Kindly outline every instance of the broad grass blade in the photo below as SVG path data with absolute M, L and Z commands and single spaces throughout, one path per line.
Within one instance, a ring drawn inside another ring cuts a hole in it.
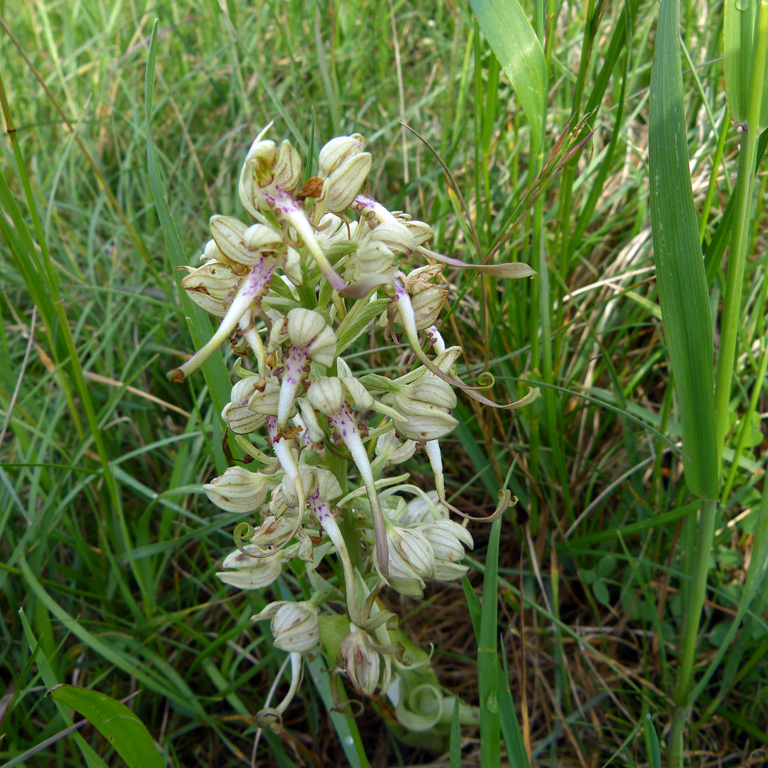
M 691 491 L 706 499 L 717 499 L 718 458 L 715 423 L 713 362 L 714 344 L 708 291 L 689 174 L 679 40 L 679 0 L 663 0 L 660 11 L 651 82 L 650 105 L 650 195 L 654 253 L 663 324 L 668 345 L 672 371 L 675 375 L 682 431 L 686 481 Z
M 42 638 L 38 639 L 35 636 L 26 616 L 25 611 L 21 608 L 19 615 L 28 645 L 40 674 L 46 687 L 52 687 L 58 683 L 48 658 L 41 648 Z M 74 732 L 73 737 L 83 755 L 87 768 L 106 768 L 106 764 L 85 740 L 80 733 Z M 72 727 L 74 723 L 69 708 L 57 702 L 58 713 L 66 726 Z M 4 764 L 4 768 L 10 768 L 23 762 L 24 755 L 30 755 L 32 750 L 28 750 L 24 754 Z
M 756 23 L 761 0 L 725 0 L 724 15 L 724 61 L 726 94 L 728 107 L 732 119 L 739 125 L 746 125 L 749 96 Z M 762 98 L 759 121 L 757 130 L 761 131 L 768 127 L 768 61 L 762 79 Z
M 517 0 L 470 0 L 472 8 L 477 17 L 480 28 L 510 81 L 530 124 L 534 152 L 541 148 L 544 132 L 547 102 L 547 71 L 544 53 L 539 40 L 525 13 Z
M 47 693 L 54 699 L 75 710 L 89 721 L 108 741 L 130 768 L 163 768 L 164 763 L 147 728 L 137 716 L 125 705 L 98 691 L 63 684 L 55 687 Z

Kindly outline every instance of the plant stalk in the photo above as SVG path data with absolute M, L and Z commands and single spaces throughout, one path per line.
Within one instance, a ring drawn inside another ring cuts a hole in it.
M 675 701 L 675 709 L 669 741 L 669 768 L 676 768 L 682 766 L 683 750 L 683 737 L 690 703 L 689 698 L 692 682 L 700 619 L 706 594 L 709 560 L 714 533 L 717 501 L 702 499 L 701 505 L 693 573 L 693 579 L 690 589 L 687 617 L 683 629 L 683 648 L 679 663 L 678 686 Z

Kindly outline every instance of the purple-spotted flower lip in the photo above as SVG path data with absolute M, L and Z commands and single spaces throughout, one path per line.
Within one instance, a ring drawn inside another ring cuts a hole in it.
M 278 263 L 275 259 L 265 256 L 248 274 L 241 282 L 219 327 L 209 341 L 186 362 L 181 366 L 168 372 L 167 376 L 170 381 L 181 382 L 196 369 L 228 339 L 230 335 L 238 326 L 242 318 L 247 314 L 260 309 L 261 301 L 269 289 L 273 275 Z

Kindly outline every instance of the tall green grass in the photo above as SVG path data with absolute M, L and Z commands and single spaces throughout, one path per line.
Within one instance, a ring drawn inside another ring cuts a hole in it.
M 682 658 L 692 671 L 684 702 L 684 757 L 702 749 L 739 761 L 766 744 L 764 571 L 763 444 L 766 303 L 764 182 L 759 175 L 745 204 L 738 190 L 765 150 L 765 135 L 737 177 L 738 132 L 731 125 L 722 83 L 723 4 L 682 4 L 680 57 L 659 77 L 680 78 L 673 125 L 664 123 L 660 150 L 679 152 L 663 171 L 688 184 L 686 252 L 704 254 L 705 301 L 698 261 L 699 318 L 681 323 L 722 323 L 720 297 L 735 294 L 733 387 L 719 388 L 723 472 L 709 513 L 713 543 L 695 560 L 700 527 L 690 466 L 692 429 L 674 335 L 653 261 L 679 247 L 660 243 L 656 217 L 679 211 L 652 194 L 654 165 L 648 165 L 652 53 L 675 46 L 677 23 L 659 27 L 658 4 L 522 2 L 542 55 L 546 78 L 528 102 L 472 12 L 488 4 L 269 1 L 260 4 L 165 1 L 147 10 L 130 2 L 40 3 L 0 10 L 4 129 L 0 167 L 0 351 L 0 429 L 5 425 L 0 472 L 1 677 L 6 690 L 0 762 L 22 758 L 25 765 L 83 765 L 93 753 L 112 766 L 118 757 L 89 725 L 69 734 L 69 711 L 43 695 L 54 682 L 89 687 L 128 703 L 160 745 L 166 765 L 248 765 L 256 730 L 253 721 L 283 660 L 267 634 L 248 620 L 271 596 L 233 594 L 213 577 L 236 520 L 213 509 L 198 490 L 225 462 L 217 410 L 207 404 L 225 381 L 192 377 L 183 387 L 169 385 L 163 374 L 194 347 L 172 267 L 198 257 L 212 212 L 240 215 L 234 187 L 242 158 L 255 133 L 272 118 L 283 136 L 317 145 L 339 132 L 361 131 L 382 163 L 371 175 L 371 192 L 393 209 L 403 207 L 436 227 L 435 249 L 470 260 L 521 260 L 537 265 L 539 280 L 504 284 L 490 276 L 447 272 L 455 294 L 445 325 L 466 349 L 464 377 L 493 372 L 495 400 L 517 399 L 533 384 L 547 395 L 512 418 L 462 402 L 455 437 L 446 441 L 447 480 L 463 509 L 489 509 L 505 483 L 520 500 L 496 529 L 473 526 L 476 570 L 466 589 L 439 589 L 404 625 L 419 644 L 435 643 L 432 664 L 445 687 L 484 707 L 492 742 L 465 728 L 444 742 L 444 765 L 510 758 L 510 764 L 655 764 L 668 751 Z M 329 715 L 319 668 L 288 715 L 286 735 L 264 734 L 258 755 L 263 764 L 422 764 L 434 756 L 397 741 L 385 702 L 372 702 L 359 720 Z M 730 288 L 731 233 L 747 202 L 753 214 L 742 230 L 743 278 Z M 153 104 L 143 90 L 153 18 L 159 19 Z M 683 635 L 689 601 L 707 583 L 701 625 Z M 402 119 L 436 148 L 453 181 L 430 151 L 398 123 Z M 693 385 L 708 389 L 704 362 L 691 367 Z M 397 370 L 397 354 L 381 350 L 381 370 Z M 682 307 L 691 308 L 692 288 L 681 275 Z M 429 465 L 417 457 L 411 469 L 417 481 Z M 154 147 L 153 171 L 146 165 L 149 139 Z M 478 641 L 463 630 L 475 619 Z

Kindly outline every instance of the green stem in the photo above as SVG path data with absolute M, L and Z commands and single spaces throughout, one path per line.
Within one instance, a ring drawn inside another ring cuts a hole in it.
M 687 616 L 683 630 L 683 647 L 679 662 L 678 688 L 675 700 L 675 709 L 669 743 L 669 768 L 675 768 L 682 765 L 684 728 L 686 724 L 696 651 L 700 619 L 706 594 L 709 560 L 714 533 L 717 502 L 710 500 L 702 500 L 699 521 L 692 581 L 689 595 Z
M 735 195 L 735 209 L 721 328 L 720 353 L 718 357 L 715 390 L 715 408 L 719 460 L 721 460 L 728 422 L 728 411 L 741 310 L 741 301 L 747 248 L 749 236 L 749 223 L 757 144 L 759 136 L 759 123 L 766 58 L 768 47 L 768 3 L 761 2 L 754 37 L 754 44 L 746 125 L 743 130 Z

